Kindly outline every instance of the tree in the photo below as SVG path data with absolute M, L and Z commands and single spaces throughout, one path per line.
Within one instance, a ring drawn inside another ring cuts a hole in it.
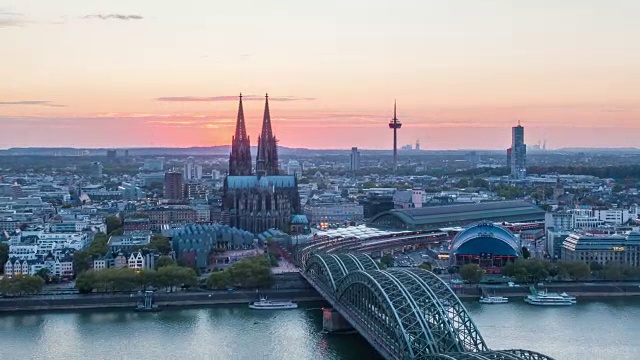
M 100 256 L 105 255 L 108 251 L 108 241 L 109 237 L 105 234 L 100 232 L 100 233 L 95 234 L 94 238 L 87 249 L 88 254 L 91 256 Z
M 137 273 L 137 283 L 142 289 L 144 292 L 147 288 L 147 287 L 151 286 L 156 283 L 156 271 L 147 269 L 142 269 L 141 271 Z
M 271 262 L 264 256 L 258 256 L 250 258 L 245 258 L 233 264 L 232 266 L 225 270 L 212 273 L 207 280 L 207 286 L 211 288 L 222 288 L 230 286 L 234 286 L 248 288 L 254 288 L 267 287 L 272 285 L 274 279 L 271 270 Z
M 624 271 L 621 265 L 617 264 L 618 263 L 608 262 L 604 267 L 602 273 L 604 279 L 609 280 L 620 280 L 625 277 L 624 276 Z
M 376 183 L 372 181 L 367 181 L 363 183 L 362 187 L 363 189 L 367 189 L 376 187 Z
M 463 178 L 459 180 L 456 185 L 457 188 L 465 188 L 469 187 L 469 183 L 468 179 L 464 178 Z
M 480 178 L 473 178 L 470 185 L 475 188 L 482 188 L 487 189 L 489 188 L 489 184 L 487 180 Z
M 277 267 L 279 264 L 278 260 L 276 255 L 272 253 L 269 253 L 268 255 L 270 263 L 272 267 Z
M 90 269 L 91 265 L 92 257 L 88 251 L 78 251 L 73 254 L 73 264 L 74 274 L 78 275 Z
M 604 269 L 603 265 L 599 263 L 594 261 L 595 262 L 591 262 L 589 265 L 590 270 L 594 272 L 598 272 Z
M 5 243 L 0 243 L 0 272 L 3 272 L 5 263 L 8 261 L 9 245 Z
M 164 255 L 159 257 L 155 264 L 155 268 L 157 269 L 165 266 L 169 266 L 176 265 L 174 260 L 169 256 Z
M 167 287 L 172 291 L 177 286 L 182 286 L 189 287 L 197 285 L 197 276 L 193 269 L 185 267 L 171 265 L 159 268 L 156 273 L 156 281 L 157 285 Z
M 432 264 L 428 262 L 424 262 L 418 266 L 420 268 L 428 271 L 432 271 Z
M 460 268 L 459 273 L 463 280 L 467 281 L 469 283 L 473 283 L 477 284 L 481 281 L 483 274 L 482 269 L 476 264 L 466 264 Z
M 513 275 L 517 282 L 528 282 L 530 277 L 529 273 L 527 272 L 526 268 L 522 267 L 516 267 L 515 270 L 514 275 Z
M 573 281 L 586 278 L 590 276 L 591 272 L 589 267 L 586 263 L 578 262 L 567 262 L 565 264 L 569 278 L 570 277 Z
M 504 276 L 510 277 L 514 277 L 516 273 L 516 267 L 515 263 L 512 262 L 508 262 L 502 269 L 502 271 L 501 271 Z
M 45 282 L 40 276 L 21 275 L 10 277 L 5 277 L 0 280 L 0 293 L 10 296 L 29 294 L 36 294 L 40 292 Z
M 380 260 L 380 262 L 385 268 L 394 266 L 395 262 L 394 258 L 390 255 L 383 255 Z
M 529 259 L 531 256 L 529 249 L 527 247 L 523 246 L 521 249 L 522 254 L 522 258 L 525 259 Z
M 38 276 L 42 278 L 43 280 L 47 281 L 49 278 L 50 270 L 47 268 L 41 268 L 36 274 L 36 276 Z
M 206 283 L 207 287 L 215 289 L 223 289 L 229 286 L 231 280 L 228 271 L 219 271 L 215 272 L 212 272 L 208 278 Z
M 105 222 L 107 226 L 107 234 L 112 234 L 115 230 L 119 229 L 122 225 L 121 221 L 119 217 L 115 215 L 110 215 L 106 217 L 105 218 Z
M 81 294 L 85 294 L 90 293 L 94 290 L 96 281 L 95 277 L 95 269 L 90 271 L 86 271 L 81 273 L 77 276 L 75 284 L 77 289 Z M 75 261 L 74 264 L 75 266 Z
M 155 234 L 152 238 L 148 246 L 148 248 L 157 250 L 159 252 L 164 255 L 165 255 L 169 254 L 172 250 L 172 246 L 168 238 L 160 234 Z
M 613 186 L 612 191 L 612 193 L 619 193 L 623 191 L 624 189 L 623 185 L 619 183 L 617 183 Z

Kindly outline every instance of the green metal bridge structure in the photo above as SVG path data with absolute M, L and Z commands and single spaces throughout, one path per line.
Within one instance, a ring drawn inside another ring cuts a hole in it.
M 376 349 L 383 358 L 397 360 L 475 359 L 514 360 L 518 359 L 539 360 L 552 358 L 533 351 L 519 349 L 507 350 L 493 350 L 489 349 L 474 322 L 457 296 L 443 280 L 431 272 L 416 268 L 402 268 L 381 270 L 376 262 L 367 254 L 312 252 L 296 253 L 296 259 L 303 269 L 302 275 L 346 321 Z

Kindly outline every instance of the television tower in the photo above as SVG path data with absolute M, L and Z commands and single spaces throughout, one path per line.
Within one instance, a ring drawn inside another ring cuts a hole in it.
M 397 130 L 401 128 L 402 124 L 401 123 L 397 118 L 396 113 L 396 102 L 394 99 L 394 116 L 389 123 L 389 129 L 393 129 L 394 135 L 393 140 L 394 138 L 393 147 L 393 155 L 394 169 L 397 168 Z

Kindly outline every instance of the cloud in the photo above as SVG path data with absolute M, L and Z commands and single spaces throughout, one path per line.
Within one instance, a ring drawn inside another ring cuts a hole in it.
M 0 27 L 20 27 L 25 25 L 29 23 L 29 22 L 25 20 L 24 15 L 25 14 L 4 11 L 0 9 Z
M 93 19 L 108 20 L 112 19 L 119 20 L 126 20 L 124 21 L 133 20 L 142 20 L 143 16 L 139 15 L 131 14 L 133 15 L 121 14 L 93 14 L 91 15 L 87 15 L 81 18 L 86 19 Z
M 160 97 L 155 99 L 156 101 L 169 102 L 210 102 L 233 101 L 238 101 L 238 96 L 232 95 L 230 96 L 224 96 L 202 97 L 190 96 L 168 97 Z M 282 96 L 278 97 L 269 97 L 269 101 L 312 101 L 316 98 L 310 98 L 290 96 Z M 264 100 L 264 97 L 252 95 L 242 96 L 243 101 L 260 101 Z
M 34 105 L 38 106 L 55 107 L 66 107 L 66 105 L 52 103 L 51 101 L 33 100 L 24 100 L 22 101 L 0 101 L 0 105 Z

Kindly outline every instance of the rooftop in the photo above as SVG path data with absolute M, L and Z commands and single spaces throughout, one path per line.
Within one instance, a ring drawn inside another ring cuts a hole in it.
M 235 188 L 267 188 L 274 187 L 279 188 L 292 187 L 296 187 L 296 181 L 294 176 L 278 175 L 273 175 L 271 176 L 264 176 L 260 177 L 256 176 L 228 176 L 226 180 L 228 188 L 234 189 Z
M 406 209 L 395 209 L 376 215 L 371 221 L 374 225 L 385 217 L 395 217 L 403 223 L 410 226 L 423 226 L 443 224 L 455 225 L 456 222 L 473 222 L 482 220 L 505 221 L 532 221 L 544 219 L 545 211 L 538 207 L 528 202 L 519 200 L 513 201 L 505 201 L 474 203 L 434 206 L 429 207 Z
M 387 235 L 399 234 L 404 232 L 394 231 L 388 231 L 370 227 L 363 225 L 359 225 L 357 226 L 351 226 L 342 228 L 332 229 L 324 231 L 320 231 L 315 234 L 318 237 L 326 237 L 333 238 L 337 237 L 352 238 L 356 238 L 361 240 L 365 240 L 371 238 Z

